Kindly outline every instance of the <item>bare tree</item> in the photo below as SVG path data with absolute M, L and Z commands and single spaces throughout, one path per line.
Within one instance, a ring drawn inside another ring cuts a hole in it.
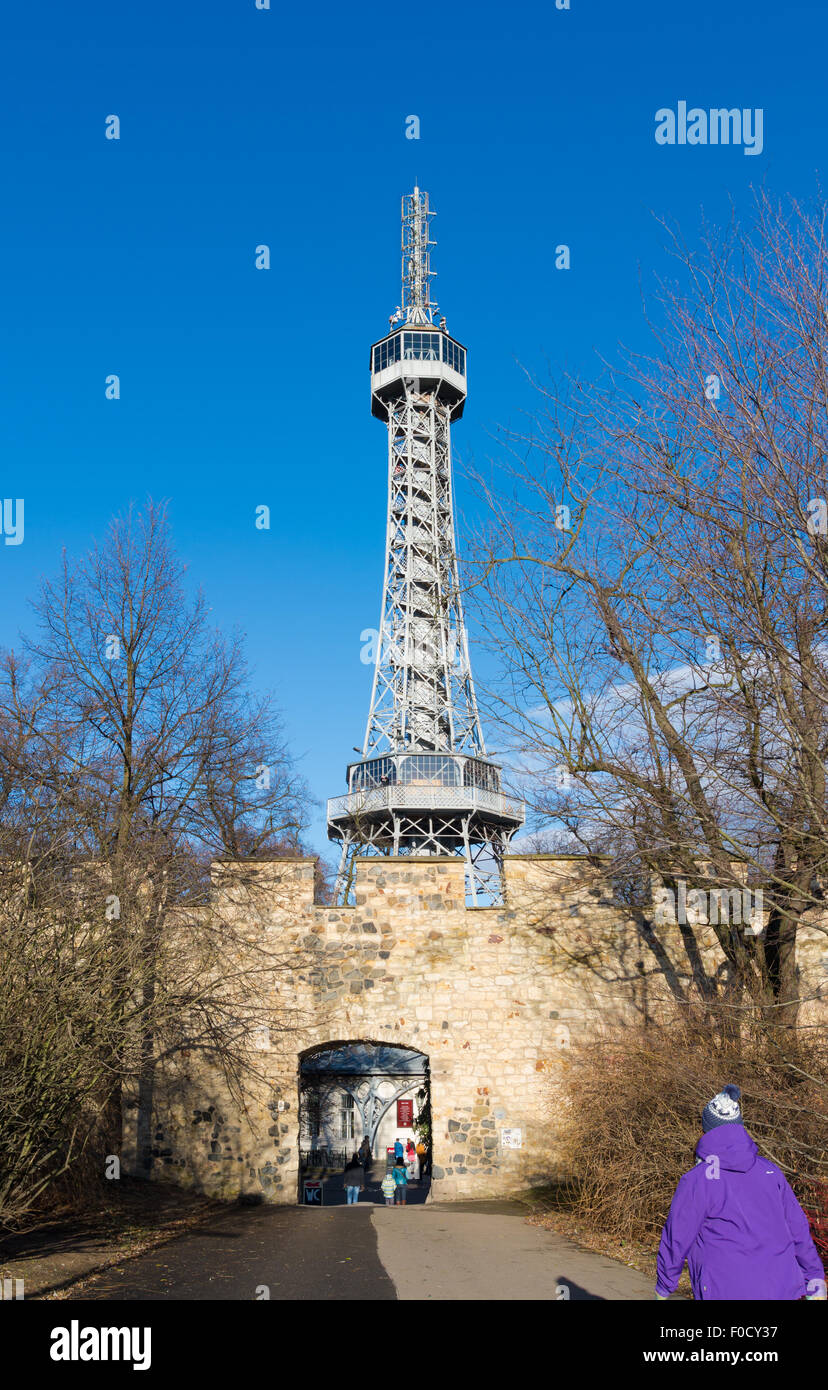
M 750 226 L 707 231 L 697 249 L 670 238 L 679 269 L 677 284 L 662 283 L 650 323 L 657 343 L 650 357 L 630 355 L 593 385 L 569 379 L 541 389 L 543 407 L 526 432 L 511 435 L 497 481 L 485 485 L 495 519 L 477 548 L 479 616 L 502 659 L 502 680 L 491 694 L 498 718 L 510 727 L 539 823 L 556 824 L 584 851 L 608 855 L 605 872 L 639 912 L 642 942 L 679 1001 L 694 997 L 739 1009 L 745 998 L 773 1028 L 795 1024 L 801 997 L 795 949 L 802 918 L 822 906 L 828 859 L 825 764 L 828 747 L 826 473 L 828 314 L 824 207 L 779 206 L 761 195 Z M 764 929 L 715 911 L 710 919 L 722 955 L 711 961 L 692 921 L 668 927 L 651 911 L 652 884 L 683 879 L 728 901 L 747 884 L 764 895 Z
M 275 711 L 269 701 L 252 697 L 240 637 L 227 640 L 211 629 L 203 596 L 187 594 L 183 567 L 174 555 L 164 509 L 151 503 L 144 514 L 130 513 L 113 521 L 107 540 L 77 563 L 65 557 L 58 581 L 44 583 L 36 608 L 40 631 L 28 644 L 26 662 L 7 656 L 0 681 L 0 859 L 11 876 L 2 900 L 3 925 L 38 945 L 31 959 L 42 963 L 44 995 L 52 991 L 45 1015 L 76 1044 L 79 1024 L 94 1002 L 95 1025 L 71 1067 L 68 1052 L 53 1061 L 67 1083 L 54 1094 L 86 1097 L 112 1153 L 120 1142 L 124 1085 L 137 1086 L 142 1150 L 149 1152 L 154 1072 L 159 1059 L 197 1049 L 210 1052 L 238 1093 L 255 1062 L 249 1047 L 252 1031 L 265 1023 L 273 1032 L 295 1026 L 293 1018 L 262 1018 L 263 983 L 296 965 L 268 947 L 258 924 L 263 908 L 255 889 L 240 877 L 233 915 L 221 920 L 210 898 L 210 859 L 299 854 L 309 797 L 289 755 Z M 21 1055 L 9 1046 L 5 1067 L 13 1075 Z M 14 1014 L 6 1011 L 7 1033 L 13 1039 Z M 32 1022 L 25 1011 L 18 1014 L 18 1029 Z M 54 1171 L 54 1160 L 45 1157 L 43 1172 Z M 15 985 L 15 1008 L 24 996 Z

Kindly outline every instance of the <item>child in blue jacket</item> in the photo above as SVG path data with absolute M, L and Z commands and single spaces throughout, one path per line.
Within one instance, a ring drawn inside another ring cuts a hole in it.
M 404 1206 L 406 1205 L 406 1195 L 408 1180 L 407 1169 L 403 1158 L 398 1158 L 392 1170 L 394 1181 L 396 1185 L 395 1190 L 395 1196 L 397 1204 Z

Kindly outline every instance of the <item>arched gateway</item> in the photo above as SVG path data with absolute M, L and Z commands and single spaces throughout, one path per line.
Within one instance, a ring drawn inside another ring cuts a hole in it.
M 324 1184 L 336 1199 L 341 1186 L 330 1176 L 339 1173 L 353 1153 L 361 1149 L 368 1177 L 377 1184 L 397 1139 L 430 1149 L 429 1058 L 419 1050 L 398 1044 L 362 1040 L 333 1042 L 308 1049 L 299 1059 L 299 1169 L 301 1201 L 306 1180 Z M 416 1165 L 419 1198 L 426 1196 L 429 1182 L 419 1159 Z
M 428 1087 L 428 1058 L 418 1050 L 394 1044 L 359 1041 L 333 1043 L 312 1048 L 300 1058 L 300 1151 L 310 1148 L 311 1141 L 323 1136 L 325 1144 L 339 1144 L 343 1149 L 367 1137 L 372 1152 L 376 1153 L 378 1141 L 392 1128 L 415 1129 L 407 1120 L 388 1126 L 389 1111 L 402 1097 L 411 1098 L 413 1119 L 422 1110 Z

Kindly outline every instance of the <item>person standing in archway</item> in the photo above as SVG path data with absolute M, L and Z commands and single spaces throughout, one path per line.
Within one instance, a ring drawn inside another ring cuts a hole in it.
M 358 1154 L 355 1152 L 344 1170 L 343 1181 L 346 1191 L 346 1199 L 347 1205 L 358 1205 L 360 1191 L 364 1188 L 365 1180 L 364 1170 Z
M 369 1138 L 365 1135 L 358 1150 L 359 1159 L 366 1173 L 371 1164 L 371 1152 Z
M 416 1151 L 418 1162 L 418 1178 L 424 1178 L 426 1170 L 426 1160 L 427 1150 L 423 1138 L 419 1137 L 416 1146 Z

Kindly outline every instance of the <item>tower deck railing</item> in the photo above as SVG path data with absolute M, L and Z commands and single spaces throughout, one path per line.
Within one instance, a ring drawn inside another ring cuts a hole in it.
M 403 785 L 396 784 L 385 787 L 366 789 L 329 799 L 327 805 L 327 819 L 330 824 L 344 818 L 359 818 L 385 811 L 408 809 L 443 811 L 469 811 L 480 810 L 522 824 L 525 818 L 525 804 L 500 792 L 494 792 L 471 786 L 452 787 L 439 784 Z

